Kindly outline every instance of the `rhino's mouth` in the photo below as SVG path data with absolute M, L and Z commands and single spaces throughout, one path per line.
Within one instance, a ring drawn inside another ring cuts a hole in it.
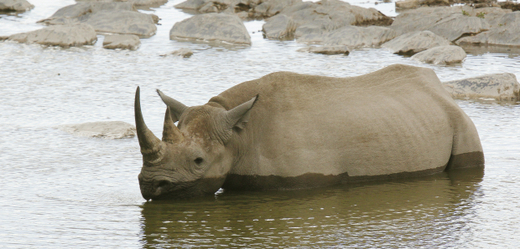
M 174 183 L 168 180 L 163 179 L 157 180 L 157 179 L 147 182 L 140 180 L 140 185 L 141 193 L 144 199 L 148 200 L 169 199 L 182 199 L 190 197 L 197 195 L 196 181 L 190 182 L 180 182 Z
M 161 200 L 168 199 L 172 200 L 181 199 L 186 199 L 198 196 L 209 195 L 213 195 L 222 185 L 225 178 L 211 179 L 200 179 L 188 182 L 176 182 L 174 183 L 169 180 L 163 179 L 156 179 L 146 182 L 139 178 L 141 193 L 144 199 L 149 200 Z

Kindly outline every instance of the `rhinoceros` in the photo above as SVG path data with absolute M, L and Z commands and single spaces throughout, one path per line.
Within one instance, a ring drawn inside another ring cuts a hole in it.
M 363 181 L 434 174 L 440 172 L 472 167 L 484 167 L 484 155 L 476 128 L 471 120 L 454 101 L 431 69 L 400 65 L 393 65 L 371 73 L 357 77 L 339 78 L 307 75 L 288 72 L 276 72 L 235 86 L 212 98 L 205 105 L 189 107 L 157 90 L 163 102 L 167 105 L 162 140 L 158 138 L 146 127 L 141 110 L 139 86 L 136 91 L 135 104 L 136 127 L 144 165 L 138 177 L 142 196 L 147 200 L 184 198 L 212 194 L 221 188 L 227 190 L 278 190 L 314 188 Z

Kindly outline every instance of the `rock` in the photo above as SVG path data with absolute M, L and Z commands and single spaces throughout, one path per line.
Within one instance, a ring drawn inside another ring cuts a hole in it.
M 394 20 L 390 27 L 395 30 L 400 34 L 403 34 L 416 31 L 421 31 L 429 29 L 431 26 L 445 18 L 447 18 L 454 14 L 462 13 L 460 8 L 440 7 L 423 7 L 418 9 L 407 11 L 398 15 Z
M 214 41 L 219 42 L 223 42 L 235 44 L 244 44 L 251 45 L 251 39 L 248 32 L 241 19 L 235 15 L 227 14 L 208 13 L 206 14 L 196 15 L 175 24 L 170 31 L 170 38 L 171 40 L 175 39 L 182 40 L 186 39 L 191 40 Z
M 462 48 L 452 45 L 447 46 L 442 46 L 431 48 L 416 54 L 410 58 L 424 63 L 429 63 L 439 65 L 451 64 L 460 63 L 466 58 L 466 53 Z
M 140 7 L 158 7 L 168 2 L 168 0 L 130 0 L 127 2 L 129 2 L 135 5 L 133 6 Z
M 24 0 L 0 0 L 0 12 L 24 12 L 34 8 L 34 5 L 30 4 L 28 1 Z
M 97 32 L 104 33 L 127 34 L 137 35 L 142 38 L 147 38 L 155 35 L 157 28 L 154 23 L 152 16 L 134 11 L 116 11 L 116 12 L 105 10 L 98 11 L 88 16 L 84 21 L 84 22 L 93 26 Z
M 458 40 L 457 44 L 463 45 L 467 44 L 486 45 L 518 46 L 520 46 L 520 12 L 513 12 L 511 13 L 505 14 L 496 20 L 497 27 L 495 27 L 488 31 L 478 34 L 474 36 L 464 37 Z
M 78 2 L 125 2 L 130 3 L 137 7 L 158 7 L 168 2 L 168 0 L 75 0 Z
M 508 9 L 514 11 L 519 11 L 520 9 L 520 3 L 515 2 L 511 1 L 504 1 L 502 2 L 498 2 L 499 6 L 504 9 Z
M 458 6 L 454 7 L 423 7 L 415 10 L 407 11 L 397 16 L 390 27 L 394 29 L 400 34 L 416 31 L 429 30 L 438 35 L 442 36 L 451 41 L 454 41 L 464 36 L 473 35 L 489 30 L 497 20 L 496 19 L 511 11 L 498 8 L 484 8 L 476 9 L 469 6 Z
M 257 18 L 265 18 L 272 17 L 280 13 L 286 8 L 293 5 L 302 3 L 302 0 L 269 0 L 263 2 L 257 6 L 253 8 L 252 13 L 252 17 Z
M 424 6 L 450 6 L 451 4 L 449 0 L 405 0 L 403 1 L 396 1 L 395 3 L 396 9 L 400 10 L 401 9 L 413 9 Z
M 193 51 L 191 49 L 185 48 L 183 48 L 172 52 L 168 54 L 159 55 L 162 57 L 166 57 L 171 55 L 172 56 L 179 56 L 184 58 L 188 58 L 192 56 L 193 55 Z
M 393 20 L 372 8 L 368 9 L 351 5 L 345 2 L 334 0 L 324 0 L 316 3 L 310 2 L 296 2 L 292 5 L 284 8 L 278 15 L 284 15 L 293 20 L 296 26 L 294 33 L 295 38 L 310 34 L 320 35 L 325 34 L 345 26 L 352 25 L 389 25 Z M 269 18 L 263 26 L 275 26 L 274 22 L 279 22 L 279 19 Z
M 436 23 L 428 29 L 434 33 L 447 39 L 450 41 L 454 41 L 464 36 L 472 35 L 477 34 L 490 29 L 491 27 L 489 23 L 485 20 L 483 18 L 467 16 L 462 14 L 455 14 L 447 18 L 446 18 Z
M 297 27 L 295 22 L 289 17 L 282 14 L 280 14 L 270 18 L 268 22 L 264 24 L 262 30 L 266 38 L 271 39 L 292 39 L 292 36 Z
M 60 25 L 52 26 L 29 32 L 16 34 L 9 36 L 8 40 L 24 43 L 35 43 L 50 46 L 59 46 L 67 48 L 72 46 L 93 45 L 97 40 L 96 32 L 92 26 L 85 24 L 74 24 L 72 25 Z
M 244 12 L 249 12 L 253 8 L 259 4 L 260 4 L 262 0 L 188 0 L 174 6 L 176 8 L 191 11 L 197 11 L 200 13 L 220 13 L 224 12 L 228 14 L 232 14 Z M 245 15 L 249 17 L 249 14 Z
M 461 7 L 464 15 L 475 17 L 478 17 L 482 19 L 487 21 L 491 26 L 492 27 L 499 27 L 498 20 L 506 14 L 508 14 L 512 12 L 511 10 L 507 9 L 503 9 L 496 7 L 477 8 L 473 8 L 466 6 L 462 6 L 464 7 Z
M 104 40 L 103 43 L 103 47 L 107 49 L 124 49 L 135 50 L 139 47 L 140 43 L 139 37 L 135 35 L 106 35 Z
M 446 46 L 450 45 L 450 42 L 444 38 L 437 35 L 430 31 L 417 31 L 404 34 L 390 41 L 383 44 L 382 47 L 386 48 L 390 50 L 394 53 L 404 55 L 411 55 L 434 47 L 441 46 Z
M 349 55 L 350 52 L 348 47 L 346 46 L 326 46 L 316 47 L 312 46 L 312 47 L 303 48 L 296 51 L 301 52 L 306 52 L 323 54 L 330 55 L 340 54 Z
M 466 99 L 493 98 L 502 101 L 520 101 L 520 86 L 514 74 L 508 73 L 500 73 L 498 74 L 493 74 L 453 81 L 443 82 L 443 84 L 446 90 L 451 93 L 452 97 L 458 99 Z
M 394 30 L 386 27 L 372 26 L 366 27 L 346 26 L 342 28 L 337 29 L 329 33 L 322 35 L 311 34 L 305 35 L 297 39 L 298 42 L 323 44 L 325 46 L 346 46 L 350 49 L 354 49 L 364 47 L 377 47 L 386 42 L 393 39 L 397 36 L 397 32 Z
M 107 121 L 103 122 L 90 122 L 81 124 L 65 125 L 57 127 L 60 129 L 74 135 L 84 137 L 96 137 L 108 139 L 115 139 L 130 138 L 135 136 L 136 130 L 134 126 L 130 124 L 120 121 Z
M 136 11 L 135 7 L 131 3 L 115 2 L 82 2 L 75 4 L 66 6 L 57 10 L 51 17 L 38 21 L 38 23 L 43 23 L 49 25 L 56 25 L 65 24 L 73 22 L 80 22 L 86 19 L 89 15 L 98 11 L 105 10 L 109 10 L 114 12 L 122 10 L 132 11 Z
M 92 25 L 97 32 L 106 33 L 127 34 L 131 34 L 146 38 L 154 35 L 157 29 L 155 24 L 158 19 L 158 16 L 141 13 L 136 10 L 133 4 L 125 2 L 83 2 L 67 6 L 60 9 L 50 17 L 39 21 L 48 25 L 53 25 L 77 23 L 86 23 Z

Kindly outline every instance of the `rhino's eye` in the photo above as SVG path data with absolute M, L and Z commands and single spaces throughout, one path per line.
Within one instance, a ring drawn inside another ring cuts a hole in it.
M 202 164 L 203 160 L 204 162 L 203 158 L 199 157 L 195 159 L 194 162 L 198 165 Z

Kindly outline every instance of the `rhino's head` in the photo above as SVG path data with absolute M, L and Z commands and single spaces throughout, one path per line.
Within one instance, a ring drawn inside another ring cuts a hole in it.
M 158 139 L 147 127 L 144 121 L 140 106 L 140 92 L 138 86 L 135 98 L 135 116 L 137 133 L 143 159 L 143 166 L 138 178 L 142 195 L 146 199 L 175 199 L 215 193 L 222 186 L 227 173 L 230 169 L 234 160 L 233 151 L 226 145 L 233 136 L 234 132 L 240 131 L 248 120 L 250 110 L 256 101 L 256 97 L 230 110 L 225 109 L 217 105 L 208 105 L 188 107 L 158 91 L 160 96 L 167 106 L 165 117 L 162 140 Z M 173 123 L 179 120 L 178 127 Z

